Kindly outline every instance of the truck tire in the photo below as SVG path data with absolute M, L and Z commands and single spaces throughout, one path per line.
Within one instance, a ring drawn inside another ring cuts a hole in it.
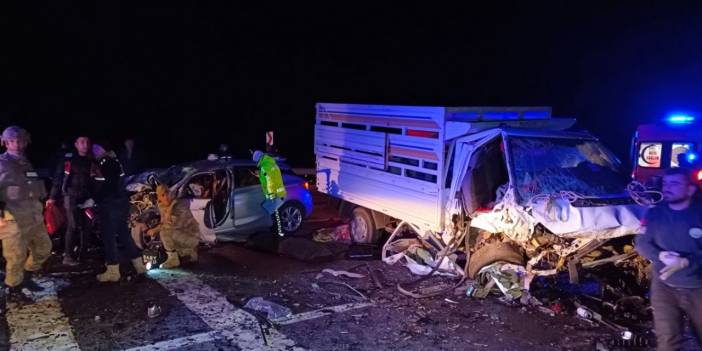
M 472 253 L 468 268 L 468 274 L 469 278 L 474 279 L 479 271 L 484 267 L 496 262 L 501 261 L 523 266 L 525 262 L 524 256 L 519 249 L 508 243 L 500 242 L 495 243 L 491 243 L 484 246 Z
M 379 239 L 378 231 L 376 229 L 372 215 L 369 210 L 362 207 L 355 207 L 352 211 L 351 215 L 350 234 L 352 242 L 366 244 L 376 243 Z

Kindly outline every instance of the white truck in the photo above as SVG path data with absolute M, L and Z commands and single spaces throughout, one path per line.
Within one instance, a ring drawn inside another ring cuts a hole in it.
M 634 201 L 643 194 L 633 192 L 619 160 L 594 137 L 586 132 L 565 131 L 576 122 L 572 118 L 552 118 L 549 107 L 429 107 L 318 103 L 316 107 L 315 144 L 318 190 L 340 200 L 351 219 L 351 236 L 355 242 L 371 243 L 379 240 L 383 228 L 396 225 L 389 242 L 402 226 L 412 228 L 420 237 L 445 246 L 461 232 L 466 232 L 471 278 L 483 266 L 501 260 L 522 265 L 536 274 L 550 275 L 565 267 L 569 268 L 572 280 L 577 281 L 578 266 L 592 267 L 609 262 L 621 262 L 637 258 L 630 245 L 632 235 L 639 232 L 643 207 Z M 620 244 L 604 244 L 628 235 Z

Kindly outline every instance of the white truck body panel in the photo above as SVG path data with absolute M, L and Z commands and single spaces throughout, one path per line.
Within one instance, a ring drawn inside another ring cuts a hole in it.
M 459 137 L 501 127 L 530 128 L 560 130 L 570 127 L 575 121 L 571 119 L 552 119 L 550 107 L 460 107 L 456 108 L 341 104 L 318 103 L 315 130 L 315 147 L 318 190 L 329 195 L 410 223 L 425 231 L 442 232 L 444 227 L 447 200 L 451 184 L 446 184 L 448 162 L 447 157 L 452 141 Z M 461 153 L 458 157 L 467 157 L 467 153 Z

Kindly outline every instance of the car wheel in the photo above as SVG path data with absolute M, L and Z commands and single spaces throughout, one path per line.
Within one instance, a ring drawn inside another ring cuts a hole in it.
M 375 228 L 375 224 L 371 214 L 368 210 L 362 207 L 357 207 L 353 209 L 351 216 L 351 238 L 353 242 L 367 244 L 375 243 L 378 241 L 379 237 Z
M 286 202 L 278 211 L 280 218 L 282 228 L 284 233 L 292 233 L 298 230 L 301 226 L 304 216 L 304 211 L 303 207 L 299 204 L 294 202 Z M 274 221 L 275 224 L 275 218 Z

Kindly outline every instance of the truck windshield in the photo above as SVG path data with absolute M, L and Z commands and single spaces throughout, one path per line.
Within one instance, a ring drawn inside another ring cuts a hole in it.
M 599 196 L 621 194 L 625 189 L 628 182 L 626 175 L 622 171 L 620 161 L 599 142 L 591 140 L 537 137 L 509 137 L 509 144 L 512 158 L 514 179 L 517 193 L 520 203 L 525 203 L 535 196 L 542 194 L 551 194 L 562 191 L 570 191 L 585 196 Z

